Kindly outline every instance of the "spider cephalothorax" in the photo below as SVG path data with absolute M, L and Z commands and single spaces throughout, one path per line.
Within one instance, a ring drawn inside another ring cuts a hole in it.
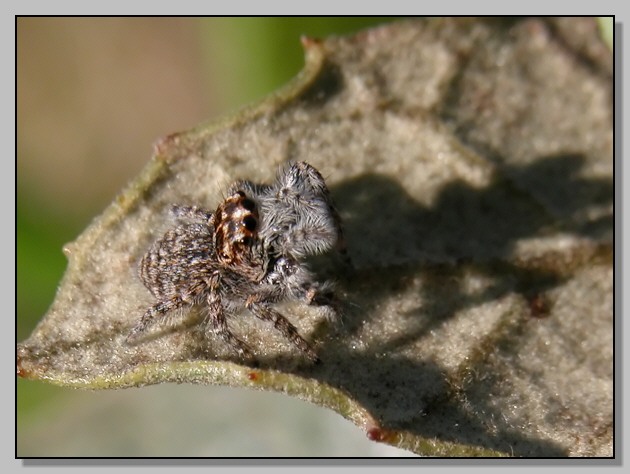
M 140 263 L 140 278 L 158 301 L 145 312 L 127 339 L 134 340 L 151 325 L 165 319 L 172 310 L 193 305 L 205 306 L 205 323 L 207 331 L 217 333 L 241 355 L 251 356 L 250 348 L 232 333 L 225 318 L 239 311 L 244 307 L 260 319 L 272 322 L 275 328 L 313 361 L 320 360 L 314 350 L 287 319 L 273 308 L 273 304 L 289 299 L 298 299 L 314 305 L 331 306 L 331 293 L 328 284 L 317 282 L 303 261 L 305 257 L 333 249 L 344 250 L 340 221 L 323 178 L 317 170 L 305 162 L 296 162 L 282 169 L 272 185 L 259 185 L 246 181 L 238 181 L 229 188 L 227 198 L 212 212 L 196 207 L 174 205 L 171 210 L 181 223 L 166 232 L 149 250 Z

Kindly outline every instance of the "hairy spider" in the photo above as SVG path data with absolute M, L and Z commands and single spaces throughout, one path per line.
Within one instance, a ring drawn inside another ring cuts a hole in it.
M 273 185 L 261 185 L 246 181 L 237 181 L 228 188 L 228 196 L 213 212 L 197 207 L 174 205 L 171 211 L 180 222 L 153 244 L 140 263 L 139 277 L 157 300 L 144 314 L 127 338 L 130 343 L 154 324 L 166 320 L 172 310 L 194 305 L 205 305 L 204 330 L 218 335 L 242 356 L 251 357 L 252 353 L 248 346 L 231 332 L 225 318 L 245 308 L 261 320 L 270 321 L 278 331 L 310 359 L 317 362 L 319 358 L 308 342 L 299 334 L 295 326 L 273 308 L 273 304 L 290 299 L 302 300 L 311 305 L 329 306 L 332 312 L 332 294 L 329 284 L 316 281 L 304 262 L 306 256 L 325 252 L 335 247 L 341 252 L 345 251 L 339 217 L 334 207 L 323 177 L 315 168 L 304 162 L 297 162 L 281 169 Z

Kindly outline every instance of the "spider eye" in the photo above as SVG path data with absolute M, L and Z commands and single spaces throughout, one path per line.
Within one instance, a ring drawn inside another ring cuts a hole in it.
M 244 237 L 243 237 L 241 241 L 245 246 L 250 246 L 252 243 L 252 238 L 248 236 Z
M 254 202 L 251 199 L 247 198 L 246 198 L 241 201 L 241 205 L 247 210 L 250 211 L 254 211 L 256 206 Z
M 253 216 L 247 216 L 243 218 L 243 223 L 245 227 L 248 231 L 253 231 L 256 229 L 257 221 Z

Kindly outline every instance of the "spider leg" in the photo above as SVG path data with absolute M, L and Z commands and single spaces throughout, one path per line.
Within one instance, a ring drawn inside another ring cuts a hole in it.
M 313 282 L 307 282 L 302 284 L 297 295 L 301 299 L 311 306 L 316 306 L 321 313 L 329 323 L 336 323 L 340 321 L 341 313 L 341 309 L 340 302 L 336 296 L 331 285 L 325 283 Z
M 294 298 L 305 301 L 308 305 L 317 306 L 328 306 L 336 313 L 336 306 L 337 300 L 331 283 L 323 283 L 316 281 L 312 273 L 295 259 L 288 257 L 283 257 L 276 262 L 277 267 L 276 271 L 282 276 L 289 292 Z
M 166 299 L 162 299 L 150 307 L 144 314 L 139 322 L 131 331 L 126 340 L 127 343 L 132 342 L 150 326 L 168 319 L 168 313 L 176 309 L 193 304 L 196 300 L 207 288 L 207 283 L 201 279 L 194 282 L 180 294 L 174 295 Z M 155 296 L 162 296 L 157 294 Z
M 262 320 L 272 322 L 275 328 L 286 338 L 312 361 L 316 363 L 320 362 L 319 357 L 309 344 L 299 333 L 296 327 L 286 319 L 283 315 L 264 304 L 257 301 L 260 298 L 254 297 L 249 297 L 245 305 L 248 310 L 257 317 Z
M 227 324 L 224 309 L 218 291 L 218 282 L 207 297 L 208 313 L 206 323 L 208 327 L 212 332 L 220 337 L 229 345 L 238 352 L 241 357 L 249 358 L 253 358 L 253 354 L 248 345 L 235 336 L 230 330 Z
M 137 325 L 130 332 L 126 339 L 126 343 L 131 343 L 135 339 L 149 327 L 159 321 L 163 321 L 168 317 L 168 313 L 174 310 L 182 307 L 188 303 L 179 296 L 175 296 L 170 299 L 160 301 L 152 306 L 146 311 Z
M 296 163 L 296 164 L 301 173 L 305 174 L 313 189 L 317 191 L 324 200 L 333 219 L 336 235 L 335 250 L 339 253 L 343 260 L 347 265 L 352 266 L 350 257 L 347 251 L 347 247 L 341 223 L 341 218 L 333 201 L 332 197 L 323 177 L 318 170 L 307 163 L 303 162 Z
M 305 162 L 295 162 L 279 170 L 275 185 L 275 197 L 274 201 L 288 209 L 283 209 L 283 213 L 275 212 L 274 216 L 279 228 L 287 227 L 287 231 L 278 238 L 281 248 L 301 257 L 313 254 L 320 254 L 334 248 L 347 266 L 352 267 L 342 229 L 341 218 L 334 204 L 332 197 L 323 177 L 317 169 Z M 293 219 L 286 218 L 292 215 Z
M 333 290 L 327 285 L 323 285 L 315 282 L 302 287 L 304 301 L 305 300 L 309 305 L 316 306 L 327 306 L 334 307 L 336 300 Z
M 170 211 L 173 215 L 179 218 L 186 219 L 212 225 L 214 224 L 214 212 L 195 206 L 188 206 L 175 204 L 171 206 Z

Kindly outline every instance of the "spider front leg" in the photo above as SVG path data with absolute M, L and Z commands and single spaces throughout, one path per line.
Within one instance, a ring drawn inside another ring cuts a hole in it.
M 275 270 L 275 274 L 284 281 L 289 292 L 292 297 L 303 301 L 308 305 L 327 308 L 329 310 L 328 319 L 334 319 L 338 313 L 339 302 L 334 293 L 332 284 L 325 282 L 323 283 L 316 281 L 314 275 L 302 264 L 297 260 L 291 257 L 281 257 L 276 263 Z
M 334 309 L 337 301 L 334 293 L 330 285 L 321 284 L 317 282 L 313 282 L 306 285 L 302 288 L 304 300 L 310 305 L 315 306 L 327 306 Z
M 272 322 L 275 328 L 287 339 L 310 359 L 312 362 L 317 363 L 322 362 L 317 354 L 312 348 L 310 344 L 300 335 L 296 327 L 290 322 L 280 313 L 272 309 L 265 303 L 260 302 L 261 297 L 258 295 L 248 298 L 245 305 L 248 310 L 257 317 L 262 320 Z

